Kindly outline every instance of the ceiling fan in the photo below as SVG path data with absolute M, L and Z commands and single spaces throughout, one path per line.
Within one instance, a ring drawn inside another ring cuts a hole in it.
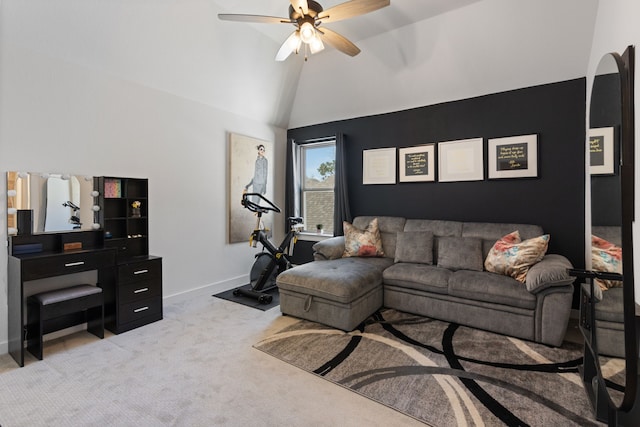
M 341 35 L 327 28 L 321 26 L 321 24 L 335 22 L 371 12 L 390 5 L 390 0 L 352 0 L 337 5 L 326 10 L 318 3 L 312 0 L 290 0 L 289 13 L 289 18 L 284 18 L 260 15 L 236 14 L 218 14 L 219 19 L 233 21 L 260 23 L 279 23 L 292 24 L 297 28 L 285 41 L 276 55 L 276 61 L 284 61 L 293 52 L 298 53 L 304 42 L 305 54 L 308 49 L 313 54 L 323 50 L 325 42 L 347 55 L 354 56 L 360 53 L 360 49 L 353 43 Z

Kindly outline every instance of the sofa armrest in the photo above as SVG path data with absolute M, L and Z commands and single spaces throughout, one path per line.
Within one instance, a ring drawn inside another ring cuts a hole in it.
M 545 255 L 542 260 L 531 267 L 527 273 L 525 285 L 528 291 L 534 294 L 553 286 L 565 286 L 574 282 L 575 278 L 568 274 L 567 269 L 573 268 L 571 263 L 565 256 L 554 254 Z
M 314 255 L 314 260 L 328 260 L 341 258 L 344 252 L 345 246 L 344 240 L 344 236 L 338 236 L 330 238 L 318 242 L 313 245 Z

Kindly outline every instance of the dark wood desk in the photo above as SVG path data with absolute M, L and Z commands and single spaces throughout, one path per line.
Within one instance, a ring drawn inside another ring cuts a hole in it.
M 104 248 L 103 231 L 79 231 L 66 233 L 50 233 L 30 235 L 11 236 L 8 263 L 8 342 L 9 352 L 20 367 L 24 366 L 24 345 L 27 332 L 25 293 L 25 282 L 52 277 L 94 270 L 114 269 L 116 264 L 116 254 L 114 249 Z M 81 241 L 83 249 L 75 250 L 66 252 L 62 250 L 64 243 Z M 102 287 L 113 287 L 113 283 L 97 283 Z M 19 253 L 23 251 L 39 251 L 31 253 Z
M 96 230 L 11 236 L 8 261 L 8 342 L 9 352 L 20 367 L 24 366 L 25 343 L 29 328 L 26 317 L 25 283 L 34 280 L 96 270 L 98 279 L 97 285 L 103 289 L 106 327 L 116 334 L 162 319 L 162 273 L 161 258 L 151 256 L 137 257 L 133 259 L 118 259 L 116 248 L 105 247 L 103 230 Z M 55 320 L 58 329 L 77 324 L 77 319 L 69 318 Z M 83 249 L 64 251 L 64 243 L 80 242 Z

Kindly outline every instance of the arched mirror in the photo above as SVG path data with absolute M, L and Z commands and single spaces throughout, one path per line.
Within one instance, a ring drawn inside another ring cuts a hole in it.
M 622 56 L 615 53 L 604 55 L 595 72 L 591 94 L 589 124 L 589 145 L 591 201 L 591 253 L 587 265 L 591 265 L 593 285 L 588 291 L 591 303 L 588 307 L 591 327 L 585 330 L 585 372 L 594 372 L 588 388 L 592 395 L 598 418 L 612 425 L 627 425 L 637 396 L 638 354 L 634 293 L 632 233 L 634 194 L 633 78 L 633 47 L 629 47 Z

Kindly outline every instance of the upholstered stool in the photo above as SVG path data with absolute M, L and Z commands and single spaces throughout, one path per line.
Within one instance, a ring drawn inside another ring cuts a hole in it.
M 96 286 L 83 284 L 41 293 L 30 296 L 27 301 L 27 313 L 29 328 L 27 339 L 27 349 L 39 360 L 43 360 L 43 335 L 62 328 L 49 325 L 47 321 L 76 313 L 85 312 L 82 321 L 72 323 L 77 324 L 87 321 L 87 330 L 100 338 L 104 338 L 104 309 L 102 289 Z M 65 323 L 65 327 L 72 326 Z

